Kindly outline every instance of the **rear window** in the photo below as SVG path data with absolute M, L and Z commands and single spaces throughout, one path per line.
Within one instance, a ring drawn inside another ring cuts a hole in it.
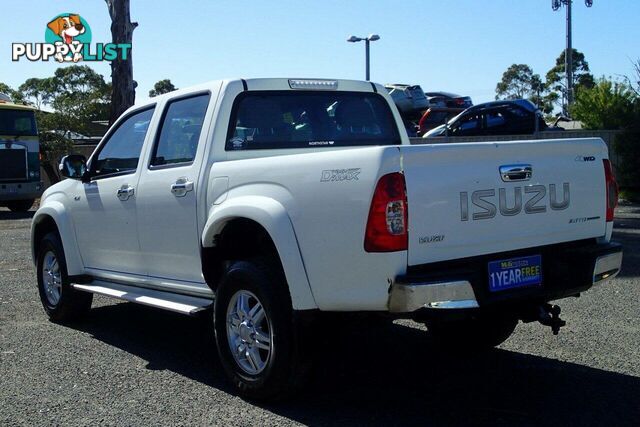
M 0 109 L 0 135 L 23 136 L 37 136 L 37 131 L 34 112 L 29 110 L 22 110 Z
M 397 127 L 390 108 L 383 97 L 374 93 L 347 92 L 285 91 L 256 91 L 241 93 L 234 103 L 225 150 L 245 150 L 320 147 L 384 145 L 396 145 L 401 143 Z

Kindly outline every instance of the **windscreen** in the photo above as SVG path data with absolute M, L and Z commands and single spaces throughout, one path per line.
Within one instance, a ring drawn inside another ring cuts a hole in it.
M 21 136 L 37 136 L 37 131 L 34 112 L 29 110 L 22 110 L 0 109 L 0 135 Z
M 240 94 L 234 104 L 225 150 L 243 150 L 347 146 L 396 145 L 402 143 L 390 108 L 384 98 L 375 93 L 312 91 L 255 91 Z

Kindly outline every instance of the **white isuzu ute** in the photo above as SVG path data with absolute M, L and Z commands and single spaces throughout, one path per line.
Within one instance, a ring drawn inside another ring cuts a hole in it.
M 610 242 L 617 191 L 605 143 L 597 139 L 410 145 L 399 114 L 383 86 L 360 81 L 287 79 L 240 79 L 214 82 L 160 96 L 129 109 L 111 128 L 88 161 L 78 155 L 65 156 L 59 167 L 66 180 L 47 189 L 32 222 L 32 247 L 42 305 L 52 321 L 65 321 L 87 312 L 96 293 L 187 314 L 212 313 L 219 356 L 228 376 L 241 395 L 257 398 L 279 396 L 298 384 L 308 370 L 308 348 L 315 340 L 310 328 L 333 312 L 383 313 L 424 322 L 441 346 L 491 347 L 506 340 L 519 321 L 539 321 L 557 331 L 564 323 L 550 301 L 576 295 L 615 276 L 621 267 L 622 247 Z

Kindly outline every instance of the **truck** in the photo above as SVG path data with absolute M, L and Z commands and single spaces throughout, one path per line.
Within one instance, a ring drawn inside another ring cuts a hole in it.
M 68 178 L 46 190 L 32 222 L 31 238 L 39 295 L 46 314 L 56 323 L 80 317 L 90 309 L 94 293 L 180 313 L 210 317 L 221 364 L 234 389 L 242 396 L 255 399 L 279 398 L 301 386 L 311 369 L 317 329 L 349 315 L 412 319 L 426 324 L 429 332 L 446 351 L 474 351 L 499 345 L 509 337 L 518 323 L 539 321 L 557 333 L 564 324 L 555 300 L 577 295 L 616 276 L 621 268 L 622 248 L 611 240 L 618 191 L 605 143 L 600 138 L 529 141 L 410 145 L 398 111 L 383 86 L 364 81 L 272 78 L 217 81 L 159 96 L 128 109 L 114 124 L 87 161 L 82 155 L 69 155 L 60 162 L 60 174 Z
M 35 116 L 35 108 L 22 104 L 14 103 L 5 97 L 0 97 L 0 206 L 6 207 L 15 212 L 26 212 L 31 208 L 36 198 L 41 196 L 43 189 L 43 184 L 40 178 L 40 159 L 38 131 Z

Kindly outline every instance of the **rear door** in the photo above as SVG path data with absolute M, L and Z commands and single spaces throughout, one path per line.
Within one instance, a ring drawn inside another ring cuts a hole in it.
M 524 134 L 533 134 L 535 130 L 535 124 L 538 116 L 533 111 L 529 111 L 523 108 L 513 105 L 511 105 L 503 108 L 503 112 L 507 117 L 507 134 L 517 135 Z
M 197 229 L 197 201 L 199 192 L 198 179 L 201 160 L 204 154 L 204 143 L 207 133 L 205 116 L 213 94 L 206 92 L 170 100 L 165 106 L 150 154 L 148 163 L 144 167 L 138 191 L 138 207 L 137 212 L 139 236 L 143 261 L 151 278 L 188 282 L 197 287 L 205 287 L 200 258 L 200 241 Z
M 409 236 L 409 264 L 414 265 L 431 262 L 455 259 L 601 236 L 605 235 L 605 180 L 602 160 L 606 155 L 606 147 L 601 139 L 563 140 L 486 143 L 435 144 L 424 146 L 401 146 L 408 198 Z M 500 171 L 516 170 L 530 165 L 532 172 L 529 178 L 515 172 L 510 174 L 515 180 L 503 179 Z

